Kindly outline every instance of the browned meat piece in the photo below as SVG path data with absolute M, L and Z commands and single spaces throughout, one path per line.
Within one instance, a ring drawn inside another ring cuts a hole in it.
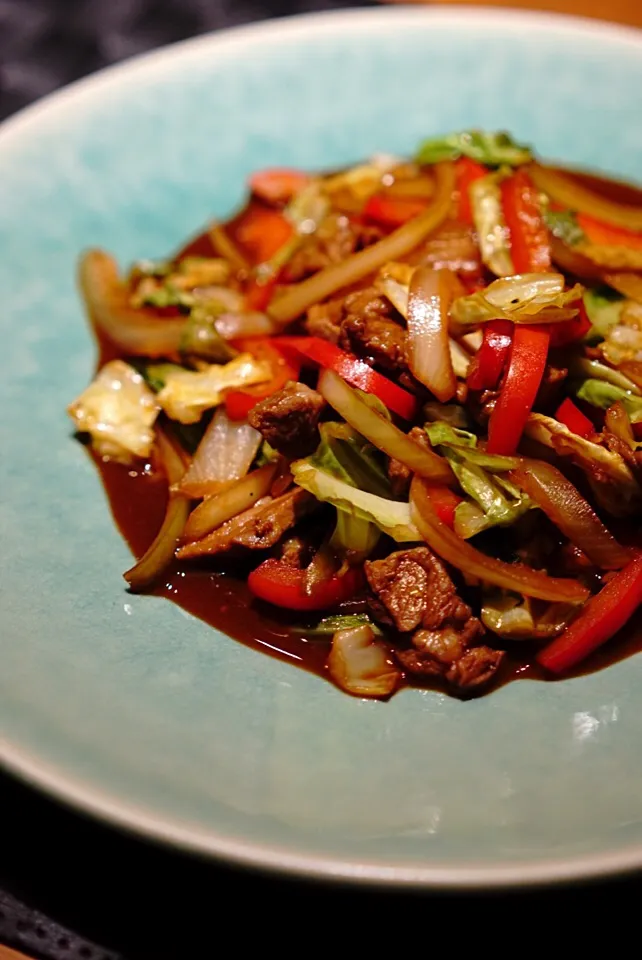
M 383 235 L 382 231 L 374 226 L 358 224 L 342 214 L 331 214 L 319 227 L 317 232 L 304 241 L 290 262 L 286 270 L 286 278 L 288 282 L 298 282 L 331 265 L 346 259 L 352 254 L 378 241 Z
M 603 431 L 602 438 L 605 446 L 610 450 L 620 455 L 624 460 L 639 483 L 642 483 L 642 457 L 640 453 L 633 450 L 632 448 L 626 441 L 607 431 Z
M 547 363 L 545 370 L 537 395 L 535 402 L 535 407 L 539 409 L 548 409 L 558 406 L 562 399 L 562 395 L 561 388 L 568 375 L 568 370 L 565 368 L 559 368 Z
M 320 394 L 301 383 L 289 382 L 280 390 L 260 402 L 250 411 L 248 418 L 250 425 L 260 432 L 264 438 L 273 448 L 287 457 L 293 459 L 307 456 L 315 450 L 320 440 L 318 426 L 319 418 L 325 403 Z
M 404 464 L 392 458 L 389 458 L 387 471 L 394 497 L 404 497 L 408 495 L 411 476 L 411 472 L 408 467 Z M 424 429 L 420 427 L 413 427 L 409 432 L 409 436 L 423 447 L 430 448 L 430 444 L 426 433 Z
M 381 297 L 374 288 L 368 288 L 346 296 L 344 303 L 345 317 L 342 322 L 339 339 L 339 345 L 367 361 L 371 362 L 389 371 L 406 369 L 406 331 L 392 319 L 394 309 L 385 298 Z
M 306 326 L 307 332 L 312 336 L 317 336 L 336 344 L 339 339 L 341 322 L 344 314 L 343 305 L 343 297 L 320 304 L 316 304 L 309 308 L 307 315 Z
M 382 560 L 365 562 L 365 572 L 371 589 L 385 607 L 399 632 L 409 632 L 421 627 L 428 629 L 439 628 L 447 621 L 464 625 L 471 616 L 471 611 L 459 597 L 449 575 L 440 560 L 426 546 L 394 552 Z
M 367 562 L 365 566 L 367 579 L 376 599 L 372 607 L 373 615 L 379 619 L 389 619 L 402 634 L 415 631 L 410 649 L 395 651 L 404 668 L 413 673 L 443 677 L 453 686 L 462 691 L 481 685 L 491 678 L 503 658 L 503 653 L 484 646 L 471 646 L 484 632 L 483 626 L 459 596 L 443 564 L 426 546 L 395 552 L 383 560 Z
M 304 540 L 297 536 L 291 536 L 284 541 L 280 548 L 280 559 L 289 566 L 299 569 L 306 567 L 310 561 L 312 549 Z
M 267 549 L 275 545 L 287 530 L 293 526 L 304 516 L 318 507 L 318 501 L 311 494 L 299 487 L 295 487 L 277 499 L 267 497 L 258 502 L 254 507 L 238 515 L 214 531 L 202 540 L 180 547 L 176 554 L 178 558 L 183 559 L 216 555 L 238 547 L 253 549 Z

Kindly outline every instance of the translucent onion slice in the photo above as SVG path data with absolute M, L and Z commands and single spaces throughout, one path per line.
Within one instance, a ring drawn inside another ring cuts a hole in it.
M 333 636 L 332 647 L 327 663 L 328 670 L 331 677 L 340 688 L 356 696 L 367 697 L 384 697 L 393 693 L 401 677 L 400 671 L 391 662 L 384 646 L 376 642 L 372 629 L 367 623 L 363 625 L 337 631 Z
M 172 561 L 177 544 L 182 535 L 189 512 L 189 502 L 171 491 L 171 487 L 179 482 L 185 469 L 184 455 L 181 449 L 161 430 L 157 428 L 157 444 L 161 462 L 170 486 L 170 493 L 163 524 L 153 542 L 140 560 L 123 575 L 132 592 L 141 592 L 154 584 Z
M 224 406 L 219 406 L 216 411 L 200 442 L 188 471 L 181 479 L 176 489 L 190 497 L 199 497 L 212 492 L 212 483 L 218 483 L 222 487 L 245 476 L 255 458 L 262 440 L 261 435 L 245 421 L 233 421 L 229 419 Z
M 266 314 L 258 312 L 236 313 L 223 313 L 216 319 L 215 326 L 217 331 L 222 338 L 226 340 L 248 337 L 269 336 L 279 331 L 279 326 L 272 321 Z
M 428 267 L 418 267 L 412 275 L 408 300 L 408 334 L 409 366 L 415 377 L 429 389 L 440 402 L 445 403 L 455 395 L 457 386 L 451 355 L 448 331 L 448 314 L 452 293 L 452 284 L 448 281 L 449 271 L 432 269 Z
M 411 220 L 380 241 L 339 263 L 330 266 L 298 284 L 293 285 L 281 295 L 274 298 L 269 308 L 270 316 L 278 323 L 284 325 L 299 317 L 309 307 L 324 300 L 340 290 L 357 283 L 389 262 L 405 257 L 445 220 L 450 211 L 455 181 L 454 169 L 451 163 L 436 164 L 436 191 L 433 201 L 426 211 Z
M 622 440 L 634 449 L 635 439 L 630 418 L 621 401 L 618 401 L 606 410 L 605 417 L 605 427 L 607 431 Z
M 206 499 L 193 510 L 185 526 L 182 540 L 195 541 L 201 539 L 238 514 L 249 509 L 263 497 L 270 493 L 270 488 L 278 467 L 278 463 L 270 463 L 248 474 L 217 495 Z
M 431 480 L 447 484 L 454 483 L 454 476 L 446 460 L 418 444 L 362 399 L 358 392 L 346 384 L 337 374 L 330 370 L 326 370 L 320 375 L 317 388 L 328 404 L 340 414 L 346 422 L 365 437 L 375 446 L 391 457 L 406 465 L 412 472 Z
M 101 250 L 89 250 L 82 256 L 79 266 L 79 284 L 91 321 L 95 327 L 128 355 L 141 355 L 149 357 L 167 356 L 178 352 L 186 319 L 162 319 L 147 310 L 133 308 L 129 301 L 130 293 L 126 285 L 120 279 L 116 262 L 111 256 Z
M 581 603 L 589 598 L 589 591 L 578 580 L 550 577 L 546 574 L 521 564 L 510 564 L 480 552 L 468 542 L 463 540 L 439 519 L 432 505 L 427 484 L 420 477 L 414 477 L 411 486 L 411 516 L 421 535 L 432 549 L 444 560 L 467 575 L 509 590 L 543 600 L 573 603 Z
M 639 273 L 625 272 L 618 273 L 612 272 L 602 274 L 603 281 L 623 295 L 638 303 L 642 303 L 642 277 Z
M 529 165 L 528 171 L 536 186 L 554 200 L 568 209 L 586 214 L 620 227 L 642 232 L 642 206 L 635 206 L 616 202 L 596 193 L 563 172 L 536 164 Z
M 519 486 L 532 499 L 571 542 L 577 546 L 600 568 L 610 570 L 619 569 L 627 564 L 631 558 L 629 551 L 619 544 L 599 518 L 593 509 L 569 480 L 555 467 L 543 461 L 530 460 L 508 474 L 510 480 Z

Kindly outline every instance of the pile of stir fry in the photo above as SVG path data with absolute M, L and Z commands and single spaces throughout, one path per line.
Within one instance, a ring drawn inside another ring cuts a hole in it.
M 484 689 L 496 678 L 507 645 L 526 640 L 537 644 L 536 660 L 552 675 L 573 669 L 629 621 L 642 599 L 642 554 L 636 546 L 642 496 L 642 208 L 582 176 L 546 166 L 506 134 L 469 131 L 425 141 L 411 160 L 383 155 L 340 173 L 313 175 L 290 169 L 264 170 L 250 178 L 251 201 L 230 224 L 213 224 L 208 233 L 169 261 L 137 263 L 125 278 L 107 253 L 94 250 L 83 255 L 79 276 L 91 321 L 112 357 L 68 410 L 79 432 L 88 435 L 97 455 L 165 474 L 169 489 L 166 518 L 152 545 L 125 577 L 132 591 L 147 590 L 175 563 L 247 563 L 249 589 L 258 601 L 318 618 L 318 634 L 328 641 L 327 673 L 352 695 L 388 697 L 408 675 L 435 679 L 459 695 Z

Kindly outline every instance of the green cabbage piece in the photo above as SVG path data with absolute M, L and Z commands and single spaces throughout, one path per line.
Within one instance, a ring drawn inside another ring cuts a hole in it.
M 618 401 L 622 403 L 632 422 L 642 422 L 642 396 L 632 394 L 618 386 L 603 380 L 595 379 L 588 379 L 581 382 L 576 388 L 575 392 L 577 397 L 596 407 L 606 410 Z
M 605 338 L 609 330 L 620 322 L 623 306 L 625 299 L 618 293 L 607 287 L 602 287 L 585 290 L 583 298 L 585 308 L 592 327 L 585 338 L 589 343 Z
M 339 510 L 359 519 L 374 524 L 379 530 L 398 542 L 416 542 L 421 540 L 421 536 L 410 519 L 410 503 L 392 500 L 362 490 L 317 466 L 309 458 L 292 463 L 291 469 L 295 482 L 313 494 L 319 500 L 330 503 Z
M 510 249 L 510 240 L 503 213 L 503 205 L 500 183 L 507 175 L 503 169 L 473 182 L 469 188 L 471 206 L 482 258 L 487 267 L 500 277 L 512 276 L 515 272 Z
M 551 639 L 559 635 L 578 611 L 577 605 L 562 603 L 550 603 L 522 596 L 513 592 L 501 590 L 492 590 L 485 595 L 481 612 L 481 619 L 486 628 L 507 640 Z
M 493 526 L 505 526 L 513 523 L 526 512 L 536 506 L 522 491 L 504 477 L 495 474 L 517 467 L 518 459 L 489 454 L 477 448 L 477 437 L 470 432 L 455 428 L 443 421 L 424 426 L 433 447 L 440 447 L 439 452 L 446 457 L 462 488 L 471 500 L 461 502 L 455 512 L 455 531 L 466 539 Z
M 473 129 L 425 140 L 418 149 L 416 156 L 417 163 L 430 164 L 446 160 L 454 160 L 462 156 L 466 156 L 478 162 L 492 167 L 502 165 L 517 166 L 530 162 L 532 157 L 531 149 L 514 141 L 507 132 L 489 132 Z
M 584 288 L 577 283 L 571 290 L 564 291 L 565 280 L 562 274 L 525 274 L 494 281 L 486 289 L 456 299 L 451 306 L 450 314 L 453 320 L 462 325 L 480 324 L 490 320 L 505 319 L 515 322 L 540 322 L 570 319 L 577 315 L 577 309 L 570 306 L 581 298 Z
M 382 630 L 366 613 L 360 614 L 331 615 L 320 620 L 315 625 L 310 627 L 305 626 L 289 628 L 305 634 L 309 638 L 317 638 L 326 639 L 338 631 L 368 625 L 376 636 L 383 636 Z

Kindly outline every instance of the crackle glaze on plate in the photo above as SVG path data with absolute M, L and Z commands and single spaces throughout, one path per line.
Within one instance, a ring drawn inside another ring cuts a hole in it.
M 121 66 L 50 98 L 0 128 L 0 333 L 0 448 L 3 452 L 0 503 L 0 756 L 7 766 L 32 782 L 114 823 L 189 848 L 245 863 L 327 877 L 444 887 L 537 882 L 611 873 L 642 866 L 642 656 L 567 683 L 516 682 L 466 704 L 429 691 L 405 690 L 388 704 L 351 699 L 317 677 L 246 648 L 159 599 L 128 596 L 120 575 L 131 559 L 112 521 L 94 467 L 72 436 L 64 408 L 89 380 L 94 353 L 74 287 L 74 264 L 82 247 L 102 244 L 126 263 L 135 257 L 164 255 L 214 215 L 226 216 L 242 198 L 244 176 L 259 166 L 337 167 L 378 151 L 410 152 L 423 136 L 470 126 L 508 129 L 547 156 L 636 179 L 642 174 L 642 38 L 636 31 L 547 16 L 431 8 L 349 12 L 276 22 L 195 40 Z

